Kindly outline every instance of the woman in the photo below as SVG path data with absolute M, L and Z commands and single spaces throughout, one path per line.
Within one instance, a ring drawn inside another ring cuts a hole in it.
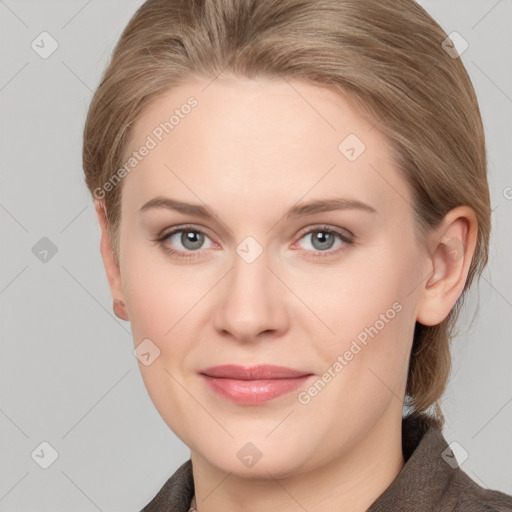
M 190 449 L 191 455 L 143 511 L 340 511 L 512 510 L 512 496 L 480 487 L 458 467 L 456 455 L 441 433 L 444 419 L 439 404 L 450 370 L 449 343 L 465 293 L 487 263 L 490 217 L 484 133 L 475 93 L 464 66 L 443 30 L 420 6 L 409 0 L 149 0 L 140 7 L 123 32 L 91 104 L 85 128 L 83 159 L 87 185 L 93 196 L 102 233 L 101 250 L 117 317 L 130 321 L 142 375 L 152 401 L 166 423 Z

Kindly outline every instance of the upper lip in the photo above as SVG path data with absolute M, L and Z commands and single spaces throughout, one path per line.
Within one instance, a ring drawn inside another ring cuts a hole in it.
M 230 378 L 242 380 L 280 379 L 289 378 L 295 378 L 308 375 L 311 373 L 282 366 L 270 365 L 265 364 L 253 366 L 243 366 L 231 364 L 215 366 L 201 370 L 200 373 L 208 376 L 222 378 Z

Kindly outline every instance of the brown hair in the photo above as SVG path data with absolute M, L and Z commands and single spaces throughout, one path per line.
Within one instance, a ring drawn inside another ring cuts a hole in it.
M 296 79 L 336 88 L 374 121 L 376 127 L 388 140 L 398 170 L 407 181 L 413 193 L 418 240 L 423 244 L 427 230 L 437 227 L 449 210 L 460 205 L 471 206 L 478 222 L 477 244 L 463 293 L 448 317 L 437 326 L 426 326 L 416 323 L 406 391 L 411 409 L 419 413 L 434 405 L 438 426 L 444 422 L 439 400 L 445 389 L 451 366 L 449 344 L 464 297 L 475 275 L 480 275 L 487 262 L 490 231 L 490 203 L 487 179 L 485 138 L 478 103 L 472 84 L 460 58 L 444 50 L 446 34 L 424 9 L 412 0 L 148 0 L 139 8 L 123 31 L 90 105 L 84 131 L 83 160 L 87 186 L 95 198 L 125 161 L 131 129 L 144 110 L 160 95 L 191 77 L 198 76 L 214 78 L 225 70 L 241 76 Z M 100 197 L 107 214 L 114 255 L 118 258 L 121 184 Z

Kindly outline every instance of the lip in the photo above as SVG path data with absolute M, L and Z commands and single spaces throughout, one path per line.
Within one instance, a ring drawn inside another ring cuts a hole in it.
M 211 367 L 203 370 L 198 373 L 205 381 L 209 388 L 225 398 L 239 404 L 255 405 L 267 402 L 294 390 L 298 390 L 313 374 L 287 367 L 271 365 L 244 366 L 234 365 L 223 365 Z
M 286 379 L 299 377 L 307 375 L 312 375 L 308 372 L 302 371 L 282 366 L 262 364 L 254 366 L 245 366 L 230 364 L 225 365 L 215 366 L 200 371 L 200 373 L 213 377 L 246 380 L 277 379 Z

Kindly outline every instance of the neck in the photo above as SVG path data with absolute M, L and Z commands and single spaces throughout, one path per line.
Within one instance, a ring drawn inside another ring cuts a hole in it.
M 401 419 L 397 427 L 397 421 L 382 424 L 384 417 L 354 446 L 340 456 L 329 459 L 325 464 L 307 472 L 297 472 L 284 478 L 272 478 L 251 479 L 237 476 L 234 472 L 226 472 L 212 465 L 197 453 L 191 451 L 195 494 L 192 504 L 199 512 L 233 512 L 241 510 L 248 512 L 269 511 L 290 512 L 300 510 L 311 512 L 365 512 L 398 475 L 404 464 L 402 452 Z

